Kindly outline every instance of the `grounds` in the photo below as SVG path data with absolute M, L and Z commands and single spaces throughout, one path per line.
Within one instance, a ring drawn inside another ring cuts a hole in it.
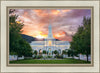
M 27 59 L 15 61 L 10 61 L 10 64 L 89 64 L 91 63 L 86 61 L 80 60 L 69 58 L 65 59 L 54 59 L 52 60 L 48 59 L 50 60 L 37 59 Z

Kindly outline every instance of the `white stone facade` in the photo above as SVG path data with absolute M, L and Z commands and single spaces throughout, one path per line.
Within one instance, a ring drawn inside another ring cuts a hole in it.
M 70 47 L 70 43 L 67 41 L 55 41 L 57 40 L 53 37 L 52 32 L 52 27 L 53 26 L 49 25 L 48 32 L 48 37 L 44 39 L 46 40 L 42 41 L 32 41 L 30 44 L 33 50 L 37 50 L 39 54 L 40 50 L 41 50 L 41 52 L 44 50 L 48 52 L 49 54 L 48 55 L 52 56 L 53 55 L 52 52 L 56 50 L 60 53 L 58 54 L 62 54 L 62 51 L 66 49 L 69 49 Z

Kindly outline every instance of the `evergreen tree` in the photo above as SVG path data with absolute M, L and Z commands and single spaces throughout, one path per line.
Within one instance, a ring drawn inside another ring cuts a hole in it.
M 16 20 L 18 16 L 14 15 L 11 15 L 9 18 L 9 35 L 10 33 L 9 38 L 9 40 L 10 44 L 9 42 L 10 48 L 10 52 L 9 50 L 10 54 L 14 54 L 18 55 L 18 57 L 23 55 L 23 56 L 27 57 L 32 56 L 32 50 L 28 42 L 25 41 L 20 34 L 22 33 L 21 29 L 23 28 L 24 24 L 19 21 L 16 21 Z
M 88 60 L 88 56 L 91 52 L 91 19 L 89 18 L 84 17 L 83 20 L 83 26 L 79 26 L 77 33 L 72 37 L 71 47 L 70 47 L 73 51 L 77 52 L 77 54 L 83 53 L 81 54 L 86 54 L 87 58 L 87 62 Z

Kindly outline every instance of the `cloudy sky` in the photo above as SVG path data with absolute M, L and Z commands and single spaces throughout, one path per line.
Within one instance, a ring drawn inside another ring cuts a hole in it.
M 77 28 L 82 25 L 83 18 L 84 16 L 89 17 L 91 16 L 91 10 L 89 9 L 16 9 L 15 12 L 15 14 L 19 15 L 19 16 L 17 20 L 21 20 L 24 24 L 24 26 L 22 30 L 23 30 L 22 34 L 24 34 L 35 37 L 39 39 L 46 38 L 48 34 L 48 25 L 51 24 L 52 26 L 53 37 L 60 40 L 67 41 L 71 41 L 72 39 L 72 35 L 73 35 L 77 32 Z

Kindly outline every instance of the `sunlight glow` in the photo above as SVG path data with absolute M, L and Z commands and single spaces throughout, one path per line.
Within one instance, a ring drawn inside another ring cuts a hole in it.
M 39 35 L 37 35 L 36 38 L 40 39 L 45 38 L 43 36 Z
M 41 39 L 46 38 L 48 36 L 46 34 L 42 34 L 44 33 L 40 31 L 39 30 L 37 34 L 39 34 L 35 36 L 36 38 Z

